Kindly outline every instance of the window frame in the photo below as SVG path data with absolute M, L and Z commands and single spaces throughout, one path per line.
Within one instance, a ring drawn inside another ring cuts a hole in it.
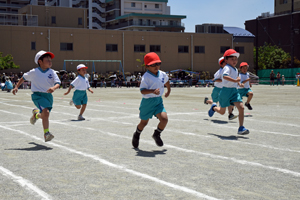
M 146 52 L 146 45 L 140 44 L 142 45 L 134 44 L 134 52 Z M 141 51 L 141 47 L 143 47 L 142 49 Z
M 73 43 L 69 43 L 61 42 L 60 45 L 60 51 L 73 51 L 74 47 L 73 49 Z
M 118 52 L 118 44 L 106 44 L 106 52 Z
M 187 45 L 178 45 L 178 53 L 189 53 L 189 46 Z

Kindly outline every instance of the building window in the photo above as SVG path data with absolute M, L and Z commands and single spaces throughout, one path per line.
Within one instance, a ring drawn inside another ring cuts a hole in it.
M 280 0 L 280 4 L 287 4 L 288 2 L 288 0 Z
M 131 7 L 136 7 L 136 4 L 135 3 L 131 3 Z
M 147 8 L 147 5 L 144 5 L 145 8 Z
M 60 43 L 60 50 L 63 51 L 73 51 L 73 43 Z
M 159 4 L 155 4 L 155 8 L 159 8 Z
M 244 54 L 244 47 L 235 47 L 235 49 L 238 53 L 243 54 Z
M 36 42 L 31 42 L 31 50 L 36 50 Z
M 52 24 L 56 24 L 56 17 L 54 16 L 51 17 L 51 22 Z
M 161 46 L 159 45 L 150 45 L 150 52 L 159 52 L 160 54 L 161 50 Z
M 78 25 L 82 25 L 82 18 L 78 18 Z
M 178 53 L 189 53 L 189 46 L 178 46 Z
M 145 52 L 145 45 L 134 45 L 134 52 Z
M 205 46 L 195 46 L 195 53 L 205 53 Z
M 230 49 L 230 47 L 228 46 L 221 46 L 220 49 L 220 53 L 223 54 L 224 54 L 226 50 Z
M 106 52 L 118 52 L 118 45 L 116 44 L 106 44 Z

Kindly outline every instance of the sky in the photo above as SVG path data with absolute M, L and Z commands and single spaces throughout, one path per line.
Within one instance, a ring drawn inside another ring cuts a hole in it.
M 171 15 L 185 15 L 187 18 L 182 20 L 182 24 L 183 22 L 185 27 L 185 32 L 195 32 L 195 25 L 199 25 L 205 23 L 223 24 L 225 26 L 229 27 L 231 26 L 236 27 L 245 28 L 244 22 L 248 20 L 255 19 L 263 13 L 267 12 L 274 13 L 274 0 L 214 0 L 169 0 L 167 5 L 171 7 Z

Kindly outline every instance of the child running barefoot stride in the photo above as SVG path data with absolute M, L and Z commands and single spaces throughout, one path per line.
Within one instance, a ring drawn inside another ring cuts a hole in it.
M 251 82 L 250 84 L 250 79 L 248 71 L 249 66 L 246 62 L 242 62 L 240 65 L 240 69 L 241 73 L 239 75 L 240 79 L 241 79 L 239 83 L 238 84 L 238 91 L 242 99 L 244 95 L 245 96 L 248 97 L 246 102 L 245 105 L 249 110 L 252 110 L 252 108 L 250 104 L 250 102 L 253 97 L 253 91 L 249 88 L 252 87 Z
M 88 99 L 86 91 L 87 90 L 92 93 L 93 93 L 93 91 L 90 87 L 89 81 L 88 80 L 85 76 L 85 75 L 87 72 L 87 67 L 83 64 L 79 64 L 77 67 L 78 74 L 80 74 L 74 79 L 76 80 L 72 81 L 68 90 L 64 95 L 67 95 L 71 90 L 74 86 L 75 89 L 72 100 L 70 101 L 70 105 L 72 105 L 74 104 L 77 109 L 81 109 L 78 118 L 78 120 L 84 120 L 86 119 L 82 116 L 86 108 Z
M 171 90 L 168 76 L 165 72 L 158 70 L 160 69 L 161 61 L 159 57 L 156 53 L 152 52 L 145 55 L 144 61 L 147 71 L 143 76 L 141 81 L 140 88 L 143 97 L 139 108 L 140 112 L 140 118 L 141 120 L 137 127 L 132 139 L 132 144 L 134 148 L 138 148 L 139 144 L 140 135 L 144 128 L 148 123 L 152 116 L 156 116 L 160 121 L 157 128 L 152 136 L 157 146 L 163 146 L 163 142 L 160 137 L 161 133 L 165 128 L 168 122 L 168 117 L 165 108 L 164 108 L 162 96 L 164 92 L 164 86 L 166 86 L 168 90 L 165 95 L 167 98 L 170 94 Z
M 215 111 L 222 115 L 226 112 L 226 107 L 232 105 L 236 106 L 239 112 L 239 124 L 240 126 L 238 130 L 238 134 L 242 135 L 249 134 L 249 130 L 247 129 L 243 126 L 244 120 L 244 108 L 243 103 L 237 88 L 238 82 L 240 82 L 240 78 L 238 75 L 238 71 L 235 67 L 238 61 L 239 53 L 232 49 L 228 49 L 224 54 L 225 62 L 227 63 L 223 70 L 222 83 L 223 81 L 223 87 L 219 94 L 220 106 L 219 108 L 214 102 L 211 107 L 211 108 L 208 112 L 208 116 L 212 117 Z
M 18 91 L 18 89 L 24 80 L 31 81 L 31 89 L 33 93 L 31 96 L 33 101 L 37 108 L 34 108 L 32 112 L 33 116 L 30 119 L 30 123 L 34 125 L 39 118 L 41 117 L 44 130 L 44 134 L 45 142 L 50 141 L 55 137 L 49 132 L 49 118 L 50 112 L 52 108 L 53 102 L 53 98 L 52 94 L 60 85 L 60 80 L 54 70 L 51 69 L 52 65 L 52 60 L 54 57 L 54 53 L 48 52 L 42 50 L 37 53 L 34 60 L 39 67 L 31 70 L 23 75 L 23 76 L 18 82 L 12 92 L 15 95 Z

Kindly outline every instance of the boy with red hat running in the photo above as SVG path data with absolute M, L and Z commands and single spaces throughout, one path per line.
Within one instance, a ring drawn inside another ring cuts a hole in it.
M 218 107 L 214 102 L 211 107 L 211 108 L 208 112 L 209 117 L 210 116 L 211 118 L 216 111 L 222 115 L 226 112 L 226 107 L 232 105 L 236 106 L 239 112 L 239 124 L 240 126 L 238 130 L 238 134 L 242 135 L 249 134 L 249 130 L 247 129 L 243 126 L 244 120 L 244 108 L 242 100 L 239 93 L 238 94 L 237 86 L 239 81 L 240 83 L 240 78 L 238 75 L 238 71 L 235 67 L 238 61 L 239 53 L 232 49 L 228 49 L 224 54 L 223 56 L 225 60 L 226 64 L 226 65 L 223 70 L 222 83 L 223 81 L 223 87 L 219 94 L 220 107 Z
M 35 68 L 24 74 L 22 78 L 18 82 L 12 92 L 15 95 L 18 91 L 18 89 L 24 80 L 31 81 L 31 89 L 33 93 L 31 96 L 32 100 L 36 106 L 32 111 L 33 115 L 30 119 L 30 123 L 34 125 L 39 118 L 41 117 L 44 130 L 44 134 L 45 142 L 50 141 L 55 137 L 49 132 L 49 118 L 53 103 L 53 98 L 52 94 L 55 90 L 59 88 L 61 82 L 59 78 L 53 69 L 51 69 L 52 65 L 52 60 L 54 57 L 54 53 L 48 52 L 41 50 L 36 55 L 34 61 L 40 67 Z
M 213 78 L 214 84 L 214 88 L 211 95 L 212 99 L 213 100 L 209 100 L 208 97 L 205 97 L 204 102 L 204 104 L 209 104 L 218 103 L 219 101 L 219 94 L 223 86 L 222 81 L 223 72 L 223 68 L 224 68 L 226 64 L 224 58 L 225 57 L 221 57 L 220 59 L 219 57 L 218 63 L 220 67 L 220 68 L 214 75 L 214 80 Z M 233 106 L 229 106 L 228 109 L 229 114 L 228 117 L 229 120 L 232 120 L 238 117 L 232 113 L 233 111 Z
M 77 70 L 79 75 L 72 81 L 68 90 L 64 95 L 67 95 L 71 90 L 74 86 L 75 90 L 72 99 L 70 102 L 70 106 L 71 105 L 75 104 L 75 106 L 77 109 L 81 109 L 78 118 L 78 120 L 84 120 L 86 119 L 82 116 L 86 108 L 88 99 L 86 91 L 87 90 L 93 94 L 93 90 L 90 87 L 90 85 L 88 79 L 84 76 L 86 75 L 88 66 L 87 68 L 84 64 L 80 64 L 77 66 Z
M 249 110 L 252 110 L 252 108 L 250 104 L 250 102 L 253 96 L 253 91 L 249 88 L 252 87 L 251 82 L 250 84 L 250 79 L 248 71 L 249 66 L 246 62 L 242 62 L 240 65 L 240 69 L 241 73 L 239 75 L 240 79 L 241 79 L 239 83 L 238 84 L 238 91 L 242 99 L 243 95 L 244 96 L 248 97 L 246 102 L 245 105 Z
M 161 61 L 158 55 L 153 52 L 149 52 L 151 53 L 146 54 L 144 58 L 144 62 L 147 70 L 143 76 L 140 85 L 140 90 L 142 94 L 142 99 L 139 110 L 141 111 L 139 115 L 141 120 L 137 127 L 136 131 L 134 132 L 132 140 L 132 144 L 134 148 L 138 148 L 140 135 L 144 128 L 148 123 L 149 119 L 153 116 L 157 117 L 160 121 L 152 137 L 154 139 L 157 146 L 163 146 L 163 142 L 160 136 L 162 132 L 166 126 L 168 121 L 168 117 L 165 108 L 164 108 L 162 96 L 164 92 L 164 86 L 166 86 L 168 90 L 165 94 L 165 98 L 169 96 L 171 91 L 169 79 L 166 73 L 160 70 L 159 70 L 161 65 Z

